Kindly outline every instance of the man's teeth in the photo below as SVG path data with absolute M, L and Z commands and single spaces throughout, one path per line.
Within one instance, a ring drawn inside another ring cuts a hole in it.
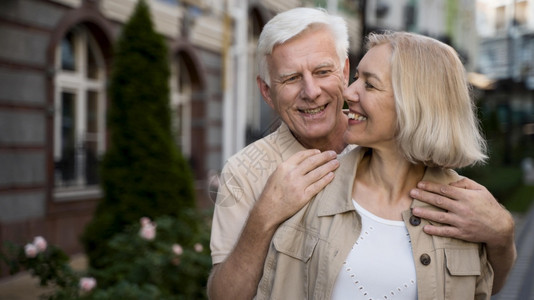
M 309 114 L 315 114 L 323 110 L 324 110 L 325 106 L 324 104 L 323 106 L 313 109 L 309 109 L 303 110 L 304 113 Z
M 354 113 L 348 113 L 348 118 L 351 119 L 359 121 L 363 121 L 368 119 L 367 118 L 361 115 Z

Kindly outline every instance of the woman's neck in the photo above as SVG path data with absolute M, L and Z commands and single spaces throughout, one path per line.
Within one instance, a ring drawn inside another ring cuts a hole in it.
M 410 207 L 412 199 L 409 195 L 409 191 L 416 186 L 417 182 L 421 180 L 425 169 L 424 165 L 411 163 L 397 152 L 391 151 L 380 151 L 369 149 L 363 158 L 359 165 L 354 184 L 353 192 L 353 196 L 356 201 L 365 208 L 377 215 L 384 218 L 402 220 L 400 213 Z

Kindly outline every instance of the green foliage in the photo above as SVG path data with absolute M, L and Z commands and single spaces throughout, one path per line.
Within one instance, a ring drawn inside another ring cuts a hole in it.
M 528 136 L 523 136 L 519 128 L 515 128 L 506 130 L 507 126 L 503 119 L 499 117 L 497 109 L 484 106 L 485 101 L 478 102 L 483 106 L 479 109 L 482 128 L 488 142 L 489 154 L 489 159 L 487 164 L 461 169 L 459 173 L 472 179 L 485 186 L 494 196 L 497 199 L 511 211 L 524 212 L 528 209 L 534 199 L 529 192 L 532 188 L 524 185 L 520 165 L 522 159 L 533 155 L 531 143 L 528 142 Z M 521 142 L 514 143 L 516 140 Z
M 109 91 L 110 99 L 108 115 L 108 128 L 110 132 L 110 144 L 101 164 L 101 185 L 105 195 L 99 203 L 93 219 L 88 225 L 82 238 L 91 266 L 97 269 L 107 267 L 102 262 L 107 255 L 115 255 L 107 245 L 107 241 L 116 233 L 124 230 L 125 226 L 137 221 L 142 216 L 153 218 L 163 215 L 173 216 L 190 223 L 198 222 L 198 218 L 182 212 L 195 206 L 192 175 L 188 165 L 174 143 L 171 131 L 169 100 L 169 67 L 167 50 L 164 39 L 153 30 L 148 7 L 144 1 L 139 1 L 135 11 L 129 21 L 124 27 L 116 47 Z
M 104 257 L 102 263 L 110 267 L 95 271 L 93 275 L 99 280 L 99 285 L 108 287 L 104 290 L 95 291 L 95 298 L 104 297 L 101 299 L 114 299 L 113 295 L 121 295 L 120 299 L 129 299 L 121 291 L 130 289 L 129 294 L 136 290 L 131 299 L 141 299 L 146 293 L 147 299 L 205 299 L 206 284 L 211 266 L 211 259 L 208 252 L 209 240 L 207 225 L 195 228 L 182 220 L 166 216 L 156 219 L 157 229 L 156 238 L 152 240 L 143 239 L 139 234 L 141 227 L 137 225 L 129 227 L 124 233 L 116 235 L 110 240 L 109 247 L 114 250 L 112 255 Z M 179 245 L 183 252 L 179 255 L 172 251 L 174 245 Z
M 5 264 L 9 267 L 10 274 L 14 274 L 22 270 L 27 270 L 34 276 L 39 278 L 40 286 L 54 288 L 52 292 L 42 297 L 53 300 L 65 300 L 78 299 L 84 295 L 79 288 L 79 280 L 81 276 L 68 265 L 69 257 L 60 249 L 54 246 L 48 246 L 45 251 L 40 252 L 34 257 L 27 257 L 24 247 L 7 242 L 2 252 L 0 252 L 0 257 Z
M 97 278 L 96 287 L 90 291 L 82 291 L 79 284 L 82 274 L 73 271 L 68 264 L 68 256 L 58 248 L 51 246 L 33 258 L 28 258 L 23 247 L 10 244 L 0 256 L 13 273 L 26 269 L 40 279 L 41 286 L 52 287 L 54 291 L 42 298 L 63 300 L 84 299 L 133 299 L 170 300 L 193 299 L 206 299 L 206 285 L 211 265 L 211 258 L 208 252 L 209 243 L 208 216 L 200 216 L 194 210 L 185 210 L 183 213 L 200 219 L 198 224 L 192 224 L 171 216 L 161 216 L 153 222 L 156 229 L 154 239 L 146 239 L 140 234 L 142 225 L 138 223 L 128 225 L 126 230 L 115 234 L 106 245 L 114 251 L 100 259 L 105 268 L 85 270 L 87 273 Z

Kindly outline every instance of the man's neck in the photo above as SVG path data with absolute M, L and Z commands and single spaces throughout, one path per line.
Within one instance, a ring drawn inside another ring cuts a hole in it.
M 339 126 L 328 136 L 320 139 L 310 140 L 304 140 L 294 135 L 301 145 L 308 149 L 317 149 L 321 151 L 333 150 L 339 154 L 346 148 L 347 144 L 344 142 L 343 137 L 346 127 L 347 126 Z

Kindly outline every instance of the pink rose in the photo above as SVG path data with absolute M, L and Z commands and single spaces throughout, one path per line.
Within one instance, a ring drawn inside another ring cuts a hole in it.
M 39 252 L 43 252 L 46 250 L 47 246 L 47 242 L 42 236 L 38 236 L 34 238 L 33 245 L 35 245 L 37 249 Z
M 150 218 L 146 217 L 142 217 L 140 220 L 140 222 L 142 226 L 147 226 L 145 225 L 151 224 L 151 222 Z
M 183 247 L 182 249 L 181 245 L 177 244 L 173 244 L 172 249 L 173 253 L 177 255 L 177 256 L 181 256 L 179 255 L 183 254 Z
M 201 252 L 203 251 L 203 247 L 200 243 L 196 243 L 194 246 L 195 251 L 197 252 Z
M 25 245 L 24 249 L 26 257 L 31 258 L 35 258 L 38 253 L 39 252 L 37 247 L 33 244 L 29 244 L 31 243 Z
M 155 238 L 156 234 L 156 227 L 155 225 L 151 223 L 147 223 L 146 225 L 142 226 L 139 233 L 142 238 L 148 240 L 152 240 Z
M 92 277 L 82 277 L 79 282 L 79 286 L 81 290 L 85 292 L 89 292 L 90 291 L 96 287 L 96 279 Z

